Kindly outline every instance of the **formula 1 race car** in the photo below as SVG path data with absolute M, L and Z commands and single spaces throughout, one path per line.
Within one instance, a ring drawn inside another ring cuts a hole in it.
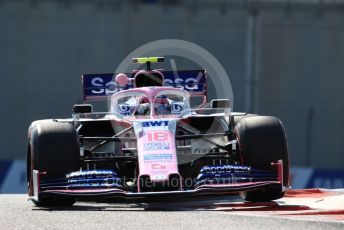
M 28 137 L 27 172 L 29 197 L 37 206 L 72 205 L 79 199 L 172 199 L 202 196 L 216 196 L 239 192 L 246 201 L 268 201 L 281 198 L 289 186 L 289 165 L 286 135 L 281 121 L 275 117 L 231 112 L 230 103 L 228 99 L 215 99 L 208 102 L 206 87 L 206 70 L 171 71 L 151 70 L 151 63 L 163 61 L 163 57 L 133 58 L 136 63 L 148 65 L 144 70 L 135 70 L 131 73 L 109 74 L 86 74 L 82 75 L 84 101 L 101 100 L 109 100 L 109 112 L 94 112 L 91 104 L 75 104 L 72 119 L 55 119 L 34 121 L 29 128 Z M 193 109 L 191 104 L 193 99 L 199 99 L 199 106 Z

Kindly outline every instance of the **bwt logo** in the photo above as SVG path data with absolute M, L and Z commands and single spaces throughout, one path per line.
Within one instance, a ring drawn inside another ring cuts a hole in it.
M 162 120 L 160 121 L 143 121 L 142 123 L 142 127 L 157 127 L 164 126 L 168 126 L 169 122 L 170 121 L 164 120 L 166 121 Z

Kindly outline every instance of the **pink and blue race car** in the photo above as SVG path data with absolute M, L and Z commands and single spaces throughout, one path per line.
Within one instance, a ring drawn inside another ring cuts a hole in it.
M 199 196 L 215 196 L 238 193 L 247 201 L 268 201 L 281 198 L 289 186 L 289 165 L 286 135 L 281 121 L 275 117 L 231 112 L 229 99 L 215 99 L 207 102 L 206 71 L 202 70 L 173 71 L 155 70 L 151 69 L 151 63 L 163 61 L 163 57 L 150 57 L 148 58 L 134 58 L 134 62 L 147 65 L 146 69 L 136 70 L 131 73 L 109 74 L 86 74 L 82 75 L 84 101 L 109 100 L 109 112 L 94 112 L 91 104 L 75 104 L 73 117 L 69 119 L 55 119 L 34 121 L 29 128 L 28 139 L 27 170 L 29 199 L 39 206 L 72 205 L 79 199 L 159 199 L 166 198 L 171 200 Z M 195 101 L 200 103 L 195 107 Z

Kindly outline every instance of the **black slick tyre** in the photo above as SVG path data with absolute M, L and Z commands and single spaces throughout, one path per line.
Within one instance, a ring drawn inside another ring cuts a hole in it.
M 52 120 L 40 120 L 32 123 L 29 129 L 28 143 L 27 166 L 28 190 L 29 196 L 33 195 L 32 171 L 37 170 L 40 172 L 46 172 L 46 175 L 42 176 L 42 179 L 46 180 L 53 179 L 64 178 L 67 173 L 79 170 L 80 158 L 78 137 L 75 129 L 73 125 L 68 123 L 63 123 Z M 50 195 L 48 196 L 39 196 L 39 202 L 33 202 L 38 206 L 69 206 L 75 204 L 75 199 L 71 198 Z
M 279 160 L 283 160 L 283 186 L 288 187 L 289 185 L 289 162 L 287 142 L 285 131 L 281 122 L 278 118 L 269 116 L 253 116 L 251 117 L 247 117 L 239 120 L 235 126 L 234 132 L 238 141 L 240 156 L 242 164 L 250 166 L 255 169 L 271 171 L 272 170 L 276 170 L 276 166 L 272 166 L 271 163 Z M 272 186 L 265 189 L 242 192 L 241 194 L 244 199 L 248 201 L 269 201 L 281 198 L 284 196 L 284 192 L 281 186 L 275 187 Z

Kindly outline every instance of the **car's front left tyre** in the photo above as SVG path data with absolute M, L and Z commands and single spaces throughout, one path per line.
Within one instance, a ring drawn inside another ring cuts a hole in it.
M 269 201 L 281 198 L 283 197 L 285 192 L 283 188 L 289 187 L 289 159 L 286 134 L 283 126 L 280 120 L 276 117 L 264 116 L 248 116 L 243 118 L 236 123 L 234 130 L 239 146 L 240 157 L 243 164 L 259 170 L 270 171 L 277 168 L 270 163 L 275 163 L 279 160 L 282 160 L 283 164 L 283 187 L 279 186 L 271 186 L 263 189 L 243 192 L 241 194 L 244 199 L 248 201 L 253 201 L 257 202 L 262 201 Z

